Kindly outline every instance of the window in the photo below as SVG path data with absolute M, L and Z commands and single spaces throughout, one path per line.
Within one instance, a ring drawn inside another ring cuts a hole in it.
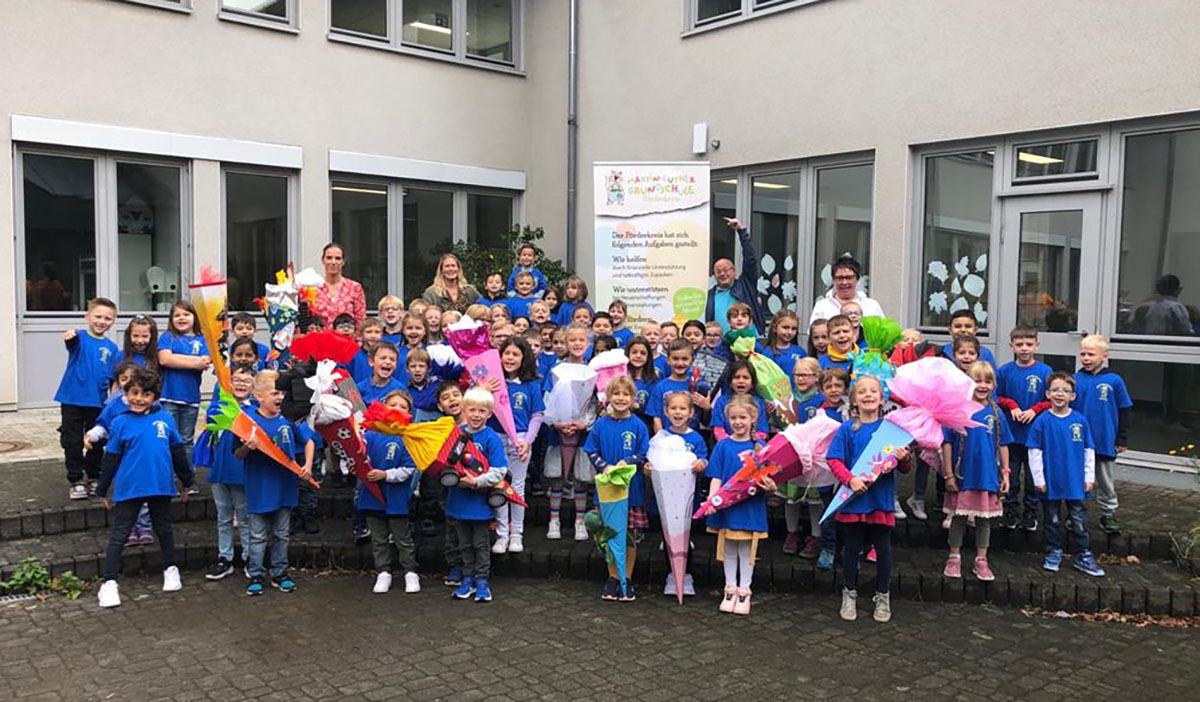
M 696 19 L 697 24 L 705 23 L 718 19 L 739 15 L 742 11 L 742 0 L 697 0 Z
M 454 195 L 453 191 L 408 187 L 404 191 L 404 235 L 403 240 L 404 252 L 403 289 L 405 297 L 410 300 L 420 296 L 427 287 L 432 284 L 439 254 L 449 250 L 454 237 Z
M 138 4 L 185 12 L 189 12 L 191 8 L 191 0 L 124 0 L 122 1 Z
M 994 150 L 930 157 L 925 160 L 922 278 L 920 325 L 929 328 L 947 328 L 951 313 L 961 309 L 973 309 L 981 326 L 986 324 L 988 305 L 988 260 L 991 240 Z
M 711 183 L 710 266 L 718 260 L 724 258 L 733 261 L 736 257 L 735 235 L 724 219 L 737 217 L 737 208 L 738 179 L 734 177 L 715 180 Z
M 275 280 L 275 273 L 289 262 L 290 190 L 289 175 L 226 171 L 224 181 L 226 266 L 229 308 L 236 311 L 258 310 L 253 299 L 263 295 L 263 284 Z
M 1019 262 L 1017 285 L 1017 323 L 1050 332 L 1068 332 L 1078 329 L 1079 285 L 1083 232 L 1083 210 L 1061 210 L 1063 211 L 1021 212 Z
M 820 1 L 821 0 L 690 0 L 687 11 L 687 30 L 701 29 L 710 26 L 720 26 L 771 14 L 779 10 L 790 9 Z
M 819 297 L 833 287 L 832 262 L 848 253 L 860 264 L 862 273 L 857 287 L 865 292 L 869 291 L 870 254 L 873 214 L 873 164 L 820 169 L 817 173 L 817 198 L 815 252 L 815 280 L 819 281 L 816 292 Z
M 404 53 L 480 65 L 497 65 L 516 68 L 518 63 L 522 0 L 329 0 L 331 4 L 330 23 L 331 39 L 390 49 Z
M 181 168 L 172 166 L 117 162 L 116 167 L 117 201 L 117 251 L 119 296 L 116 300 L 121 311 L 167 311 L 172 303 L 183 291 L 181 280 Z
M 1186 444 L 1194 442 L 1200 423 L 1200 365 L 1112 359 L 1109 366 L 1124 379 L 1133 404 L 1129 441 L 1131 450 L 1165 454 Z
M 508 245 L 505 236 L 513 226 L 513 201 L 511 197 L 468 193 L 467 198 L 467 240 L 490 249 L 505 251 L 507 256 Z
M 1045 179 L 1068 177 L 1072 179 L 1097 178 L 1097 163 L 1098 139 L 1032 146 L 1016 147 L 1016 163 L 1015 180 Z
M 374 309 L 377 303 L 389 290 L 389 243 L 388 189 L 386 185 L 337 180 L 332 180 L 332 224 L 332 241 L 342 246 L 345 259 L 343 272 L 345 276 L 360 283 L 364 289 L 368 309 Z
M 1132 136 L 1126 139 L 1120 246 L 1118 255 L 1119 277 L 1116 317 L 1116 334 L 1179 337 L 1176 341 L 1195 341 L 1200 333 L 1200 275 L 1196 274 L 1195 262 L 1200 254 L 1200 213 L 1195 195 L 1200 189 L 1200 129 Z
M 296 0 L 220 0 L 220 18 L 238 21 L 245 21 L 262 26 L 282 28 L 291 28 L 297 26 L 297 14 Z
M 90 159 L 45 155 L 25 154 L 23 160 L 25 279 L 26 309 L 30 311 L 80 311 L 86 309 L 86 301 L 97 296 L 95 178 L 95 162 Z
M 799 242 L 800 172 L 752 177 L 750 233 L 759 257 L 759 278 L 756 285 L 764 307 L 764 314 L 770 316 L 784 308 L 793 306 L 796 296 L 797 249 Z

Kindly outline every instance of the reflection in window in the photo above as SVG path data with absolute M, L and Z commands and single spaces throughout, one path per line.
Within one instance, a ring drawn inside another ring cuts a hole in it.
M 288 0 L 221 0 L 221 9 L 257 16 L 263 16 L 270 19 L 288 20 Z
M 725 221 L 725 218 L 736 218 L 737 178 L 728 178 L 721 180 L 716 180 L 711 183 L 710 262 L 709 271 L 711 276 L 712 264 L 723 258 L 734 261 L 736 250 L 735 245 L 736 237 Z
M 388 0 L 332 0 L 330 7 L 330 28 L 384 38 L 388 37 Z
M 925 327 L 946 327 L 952 313 L 960 309 L 972 309 L 981 328 L 986 328 L 988 316 L 988 257 L 990 242 L 994 151 L 975 152 L 928 158 L 925 162 L 925 200 L 924 207 L 921 311 L 920 324 Z
M 1126 139 L 1117 314 L 1117 334 L 1127 334 L 1190 337 L 1200 336 L 1200 281 L 1195 262 L 1200 259 L 1200 210 L 1196 196 L 1200 189 L 1200 129 L 1166 133 L 1131 136 Z
M 1094 139 L 1074 142 L 1022 147 L 1017 148 L 1017 160 L 1015 177 L 1019 179 L 1051 177 L 1078 174 L 1082 176 L 1089 174 L 1096 178 L 1098 141 Z
M 467 25 L 466 50 L 469 55 L 503 63 L 513 63 L 513 7 L 512 0 L 467 0 Z
M 96 296 L 96 260 L 94 163 L 89 159 L 27 154 L 23 156 L 25 269 L 26 306 L 29 311 L 64 311 L 85 309 L 87 300 Z
M 230 309 L 237 311 L 254 311 L 258 309 L 253 300 L 263 294 L 263 285 L 275 281 L 275 273 L 288 264 L 288 180 L 287 176 L 230 172 L 225 175 L 226 219 L 226 238 L 228 293 Z
M 488 249 L 508 252 L 506 235 L 512 226 L 512 217 L 513 203 L 512 198 L 505 196 L 484 195 L 471 193 L 467 198 L 467 239 Z
M 1121 360 L 1112 359 L 1109 366 L 1124 379 L 1133 402 L 1132 423 L 1129 435 L 1130 449 L 1140 451 L 1164 454 L 1185 444 L 1196 442 L 1197 431 L 1200 427 L 1200 365 Z
M 696 20 L 697 24 L 728 16 L 740 14 L 742 4 L 741 0 L 697 0 Z
M 406 187 L 404 197 L 404 269 L 403 288 L 406 299 L 416 299 L 432 283 L 439 253 L 449 250 L 452 241 L 453 221 L 453 192 Z
M 870 253 L 873 213 L 873 164 L 823 169 L 818 171 L 815 255 L 816 288 L 813 295 L 818 299 L 833 287 L 832 263 L 848 252 L 860 265 L 862 273 L 858 287 L 865 292 L 869 291 Z
M 1021 214 L 1017 299 L 1018 324 L 1053 332 L 1074 331 L 1078 325 L 1080 262 L 1082 239 L 1083 213 L 1080 209 L 1063 211 L 1027 212 Z
M 449 51 L 453 50 L 452 0 L 406 0 L 402 3 L 403 13 L 403 27 L 402 36 L 404 42 L 428 48 Z
M 375 309 L 377 302 L 388 293 L 388 198 L 386 186 L 366 183 L 358 183 L 334 180 L 332 184 L 332 241 L 342 245 L 345 262 L 343 272 L 345 276 L 360 283 L 363 287 L 368 309 Z
M 752 219 L 750 225 L 751 236 L 759 258 L 759 278 L 756 283 L 764 309 L 764 315 L 770 317 L 781 309 L 794 307 L 796 296 L 796 268 L 798 243 L 800 172 L 752 177 Z
M 118 230 L 119 308 L 123 311 L 167 311 L 181 292 L 180 213 L 180 169 L 176 167 L 130 163 L 117 163 L 117 218 Z

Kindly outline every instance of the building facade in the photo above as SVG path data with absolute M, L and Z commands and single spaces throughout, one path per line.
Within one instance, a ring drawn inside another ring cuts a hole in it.
M 1113 367 L 1125 376 L 1136 406 L 1127 462 L 1180 471 L 1193 467 L 1169 451 L 1191 441 L 1200 405 L 1200 281 L 1191 257 L 1200 235 L 1200 49 L 1189 35 L 1200 22 L 1200 6 L 1188 0 L 1140 3 L 1016 0 L 577 0 L 578 192 L 589 193 L 591 161 L 707 159 L 713 167 L 713 255 L 740 256 L 720 217 L 736 216 L 749 224 L 763 259 L 760 287 L 767 311 L 793 306 L 804 318 L 828 283 L 828 262 L 845 251 L 864 261 L 865 285 L 889 315 L 938 339 L 956 308 L 975 312 L 985 344 L 1007 361 L 1007 334 L 1017 323 L 1038 326 L 1047 362 L 1069 369 L 1082 334 L 1111 336 Z M 0 52 L 8 69 L 0 73 L 0 137 L 13 147 L 1 167 L 0 232 L 15 284 L 1 287 L 0 402 L 9 407 L 46 405 L 57 382 L 64 354 L 57 334 L 80 319 L 79 304 L 94 293 L 116 298 L 125 321 L 139 311 L 157 315 L 205 264 L 228 274 L 234 306 L 246 307 L 270 272 L 289 259 L 308 267 L 331 239 L 346 244 L 349 276 L 364 282 L 371 302 L 389 290 L 411 298 L 431 282 L 433 250 L 449 239 L 485 240 L 515 221 L 546 227 L 550 255 L 565 256 L 568 215 L 576 217 L 575 268 L 588 278 L 594 266 L 588 197 L 567 213 L 570 0 L 12 0 L 0 4 Z M 708 152 L 692 153 L 694 124 L 708 124 Z

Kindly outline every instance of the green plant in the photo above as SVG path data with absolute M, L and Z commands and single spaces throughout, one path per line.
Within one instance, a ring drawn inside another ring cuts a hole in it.
M 64 596 L 71 600 L 75 600 L 79 598 L 88 586 L 87 582 L 79 578 L 71 571 L 67 571 L 62 574 L 51 581 L 50 588 L 51 591 Z
M 0 581 L 0 590 L 11 593 L 35 595 L 40 592 L 51 588 L 51 580 L 49 572 L 36 558 L 29 557 L 22 560 L 15 570 L 11 579 L 7 581 Z
M 509 230 L 500 235 L 501 247 L 488 247 L 475 242 L 465 241 L 454 242 L 452 246 L 439 249 L 436 254 L 452 253 L 459 259 L 467 279 L 481 291 L 487 276 L 499 272 L 506 280 L 514 265 L 518 248 L 525 243 L 533 244 L 537 252 L 535 265 L 546 277 L 549 285 L 560 285 L 571 274 L 560 260 L 547 258 L 544 251 L 538 242 L 545 237 L 544 228 L 515 224 Z
M 1200 567 L 1193 555 L 1200 552 L 1200 510 L 1197 510 L 1196 519 L 1185 532 L 1178 534 L 1174 531 L 1169 532 L 1171 543 L 1171 556 L 1177 567 L 1195 576 L 1200 576 Z M 1200 479 L 1200 455 L 1194 443 L 1190 442 L 1168 451 L 1168 455 L 1184 458 L 1197 473 L 1197 478 Z

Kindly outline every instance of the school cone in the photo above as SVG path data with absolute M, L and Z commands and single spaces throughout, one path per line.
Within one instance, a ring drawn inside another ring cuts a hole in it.
M 258 449 L 284 467 L 298 476 L 302 476 L 304 469 L 280 449 L 241 408 L 233 398 L 222 389 L 217 389 L 218 413 L 213 416 L 206 428 L 213 431 L 228 430 L 244 442 L 249 443 L 252 439 L 257 438 L 259 445 Z M 319 484 L 309 476 L 308 481 L 314 488 L 320 488 Z
M 664 542 L 668 555 L 678 603 L 684 604 L 684 577 L 686 573 L 691 524 L 691 510 L 696 482 L 695 473 L 688 467 L 670 470 L 660 470 L 655 463 L 655 469 L 651 471 L 654 494 L 658 504 L 663 533 Z

